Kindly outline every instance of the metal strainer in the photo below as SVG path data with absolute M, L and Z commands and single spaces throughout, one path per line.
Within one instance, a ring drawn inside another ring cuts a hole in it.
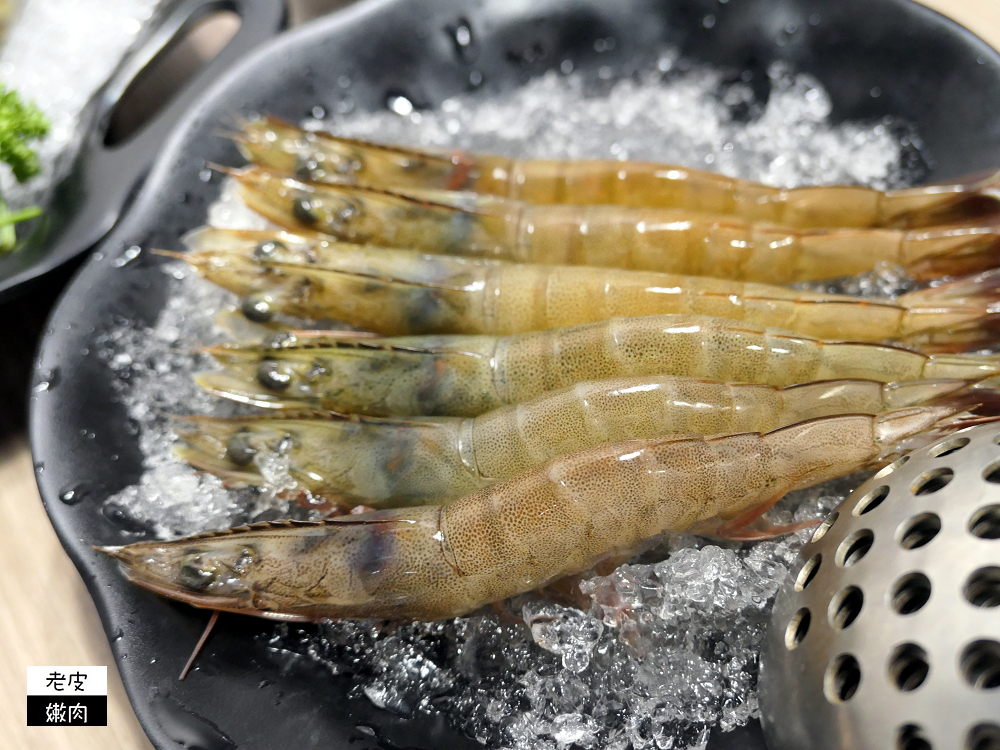
M 762 718 L 770 750 L 825 750 L 1000 750 L 1000 426 L 992 424 L 964 430 L 888 465 L 851 494 L 816 531 L 778 593 L 762 655 L 759 693 Z

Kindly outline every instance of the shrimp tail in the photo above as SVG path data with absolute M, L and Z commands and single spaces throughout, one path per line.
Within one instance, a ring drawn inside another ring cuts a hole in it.
M 929 330 L 902 340 L 904 344 L 915 346 L 928 353 L 952 353 L 972 351 L 995 346 L 1000 340 L 1000 310 L 974 316 L 968 320 L 941 328 Z
M 945 186 L 945 189 L 951 188 L 957 197 L 952 201 L 945 201 L 938 205 L 922 212 L 907 215 L 906 220 L 926 226 L 933 224 L 959 221 L 980 220 L 984 217 L 996 217 L 1000 208 L 1000 171 L 987 171 L 967 176 L 958 184 Z M 935 194 L 931 191 L 927 191 L 931 197 Z
M 896 426 L 890 423 L 886 425 L 884 433 L 887 437 L 882 440 L 883 452 L 877 461 L 873 462 L 872 467 L 882 467 L 900 455 L 922 448 L 934 442 L 957 432 L 976 426 L 1000 421 L 1000 415 L 979 415 L 973 412 L 978 405 L 973 403 L 968 409 L 963 405 L 948 404 L 942 407 L 926 407 L 930 409 L 942 408 L 946 415 L 921 432 L 914 434 L 903 433 L 899 440 L 891 437 Z M 905 410 L 899 410 L 905 421 Z
M 979 272 L 1000 266 L 1000 213 L 990 216 L 984 216 L 975 222 L 944 225 L 909 231 L 905 237 L 902 263 L 909 274 L 919 281 L 930 281 L 947 276 L 962 276 Z
M 958 405 L 941 405 L 906 408 L 884 413 L 873 418 L 873 437 L 881 450 L 871 463 L 874 468 L 884 466 L 900 455 L 923 447 L 935 441 L 959 431 L 978 425 L 1000 421 L 1000 416 L 978 416 Z M 773 525 L 764 516 L 785 493 L 781 492 L 764 502 L 753 506 L 730 518 L 722 516 L 711 518 L 694 525 L 689 531 L 729 541 L 752 541 L 772 538 L 811 527 L 819 523 L 819 519 L 789 524 Z M 768 434 L 774 434 L 797 429 L 808 422 L 779 428 Z
M 941 306 L 952 305 L 987 306 L 1000 301 L 1000 268 L 994 268 L 984 272 L 968 276 L 901 296 L 897 301 L 906 307 Z
M 930 405 L 950 406 L 963 409 L 977 416 L 1000 416 L 1000 377 L 991 377 L 968 385 L 954 392 L 941 394 L 936 397 L 925 402 Z
M 902 338 L 903 343 L 919 347 L 925 351 L 938 352 L 952 352 L 989 347 L 1000 341 L 1000 269 L 993 269 L 940 285 L 904 295 L 896 301 L 907 310 L 907 327 L 914 332 Z

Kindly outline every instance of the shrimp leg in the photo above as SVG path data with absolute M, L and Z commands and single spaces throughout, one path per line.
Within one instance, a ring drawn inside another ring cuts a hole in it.
M 663 376 L 584 382 L 472 418 L 400 419 L 347 416 L 323 411 L 234 418 L 188 417 L 190 428 L 180 433 L 186 444 L 176 452 L 195 467 L 215 473 L 230 483 L 263 484 L 256 462 L 267 455 L 283 454 L 298 485 L 347 508 L 361 504 L 377 508 L 448 501 L 529 469 L 549 459 L 608 442 L 675 435 L 762 432 L 812 418 L 848 413 L 874 413 L 953 397 L 961 403 L 994 394 L 966 389 L 964 380 L 941 380 L 886 384 L 862 380 L 823 381 L 780 388 L 760 385 L 737 385 Z
M 781 386 L 817 380 L 856 378 L 885 382 L 940 378 L 978 380 L 1000 373 L 1000 358 L 990 355 L 932 355 L 888 345 L 823 341 L 784 331 L 703 316 L 665 315 L 618 319 L 504 337 L 476 336 L 423 336 L 365 339 L 287 334 L 264 346 L 226 345 L 209 349 L 227 371 L 202 373 L 196 379 L 206 389 L 221 396 L 269 408 L 321 407 L 344 413 L 361 413 L 377 416 L 475 416 L 504 405 L 520 403 L 538 395 L 582 381 L 624 376 L 675 375 L 725 382 L 756 383 Z
M 271 116 L 247 122 L 237 140 L 245 157 L 264 167 L 315 181 L 351 182 L 382 187 L 431 188 L 472 191 L 535 203 L 606 204 L 640 207 L 676 208 L 736 216 L 749 221 L 766 221 L 807 228 L 830 227 L 907 227 L 926 226 L 989 210 L 996 210 L 1000 172 L 954 184 L 885 191 L 859 186 L 828 186 L 779 188 L 679 166 L 643 162 L 610 160 L 575 161 L 525 160 L 456 151 L 430 151 L 381 145 L 339 137 L 321 131 L 307 132 Z
M 996 271 L 888 300 L 866 300 L 842 295 L 797 291 L 770 285 L 649 272 L 574 266 L 527 265 L 308 241 L 282 233 L 227 233 L 223 230 L 201 229 L 186 240 L 197 251 L 180 255 L 204 276 L 243 297 L 242 307 L 253 321 L 264 322 L 272 312 L 320 320 L 342 320 L 360 328 L 388 335 L 449 334 L 511 334 L 573 325 L 618 317 L 663 314 L 699 314 L 783 328 L 819 338 L 876 341 L 894 340 L 936 351 L 989 345 L 998 339 L 997 314 L 990 305 L 1000 299 L 1000 272 Z M 232 252 L 214 249 L 198 252 L 199 246 L 228 246 Z
M 380 511 L 316 522 L 268 522 L 166 542 L 148 542 L 100 549 L 120 562 L 128 579 L 163 595 L 197 606 L 286 620 L 318 620 L 324 618 L 373 618 L 393 620 L 435 620 L 457 616 L 593 566 L 603 558 L 635 548 L 645 539 L 667 531 L 681 532 L 712 518 L 731 519 L 782 494 L 858 470 L 895 452 L 901 440 L 933 430 L 946 430 L 956 410 L 943 407 L 918 407 L 877 415 L 846 415 L 807 421 L 766 433 L 660 438 L 610 443 L 554 459 L 535 469 L 467 496 L 452 504 Z
M 819 280 L 869 271 L 879 262 L 897 263 L 916 278 L 925 279 L 983 271 L 996 266 L 1000 247 L 1000 219 L 993 217 L 978 224 L 955 224 L 922 229 L 808 229 L 686 210 L 613 206 L 539 205 L 477 194 L 426 190 L 391 191 L 357 186 L 322 185 L 252 169 L 236 173 L 241 195 L 250 207 L 288 230 L 320 232 L 341 240 L 445 254 L 466 255 L 519 262 L 610 267 L 709 276 L 770 283 L 786 283 Z

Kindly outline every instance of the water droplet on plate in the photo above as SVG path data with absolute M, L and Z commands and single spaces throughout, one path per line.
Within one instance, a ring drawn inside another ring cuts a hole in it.
M 85 482 L 81 482 L 71 486 L 67 487 L 60 491 L 59 498 L 64 504 L 72 506 L 77 504 L 90 497 L 91 493 L 91 488 L 89 484 Z
M 53 390 L 59 383 L 61 375 L 58 367 L 48 370 L 43 370 L 38 373 L 39 380 L 31 390 L 35 393 L 40 393 Z
M 471 24 L 465 17 L 459 17 L 455 21 L 444 28 L 445 33 L 449 36 L 452 42 L 456 56 L 461 60 L 467 62 L 471 61 L 476 56 L 475 47 L 475 40 Z
M 199 748 L 203 750 L 233 750 L 238 746 L 216 726 L 203 717 L 188 709 L 169 696 L 164 696 L 153 700 L 151 705 L 157 721 L 165 733 L 184 748 Z
M 146 525 L 140 521 L 130 516 L 123 507 L 115 503 L 106 503 L 101 510 L 102 514 L 112 525 L 121 530 L 131 534 L 142 535 L 146 535 L 149 531 Z
M 386 101 L 387 107 L 400 116 L 408 116 L 414 111 L 414 107 L 411 101 L 406 97 L 402 95 L 390 95 Z
M 112 263 L 112 265 L 119 268 L 126 265 L 140 255 L 141 251 L 141 247 L 137 245 L 133 245 L 126 249 L 121 256 L 115 259 Z

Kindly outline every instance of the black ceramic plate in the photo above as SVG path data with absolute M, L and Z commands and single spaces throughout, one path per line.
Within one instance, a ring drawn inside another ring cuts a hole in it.
M 124 543 L 133 539 L 100 513 L 101 500 L 139 479 L 142 459 L 123 407 L 115 401 L 109 370 L 89 352 L 96 334 L 110 326 L 115 315 L 152 325 L 165 301 L 165 277 L 145 254 L 122 268 L 112 263 L 128 246 L 175 247 L 180 234 L 201 223 L 219 185 L 197 178 L 205 163 L 240 164 L 235 148 L 214 134 L 233 113 L 268 111 L 297 121 L 317 105 L 332 106 L 339 75 L 349 75 L 360 107 L 383 108 L 387 95 L 403 93 L 419 106 L 433 106 L 468 87 L 472 69 L 480 71 L 489 86 L 512 86 L 572 58 L 578 69 L 627 60 L 672 43 L 688 57 L 736 70 L 763 70 L 774 59 L 785 59 L 819 78 L 834 99 L 834 119 L 866 119 L 894 113 L 915 123 L 934 161 L 931 180 L 1000 166 L 1000 57 L 982 41 L 933 12 L 905 0 L 605 0 L 380 0 L 360 5 L 282 36 L 242 63 L 195 103 L 173 133 L 132 208 L 73 282 L 53 316 L 38 359 L 38 378 L 53 385 L 32 398 L 31 431 L 39 485 L 53 524 L 95 597 L 135 712 L 157 747 L 279 748 L 398 746 L 474 746 L 434 719 L 403 721 L 346 695 L 347 680 L 301 666 L 289 669 L 276 663 L 260 637 L 274 626 L 263 621 L 224 614 L 196 672 L 183 683 L 175 678 L 209 616 L 126 584 L 109 560 L 98 556 L 87 545 Z M 710 747 L 762 748 L 759 727 L 713 736 Z M 449 31 L 461 18 L 470 25 L 475 41 L 475 55 L 458 56 Z M 59 501 L 61 490 L 82 485 L 88 496 L 71 507 Z M 617 41 L 613 52 L 595 53 L 593 41 L 611 36 Z M 379 740 L 354 732 L 359 722 L 376 728 Z M 709 29 L 702 20 L 710 14 L 717 20 Z

